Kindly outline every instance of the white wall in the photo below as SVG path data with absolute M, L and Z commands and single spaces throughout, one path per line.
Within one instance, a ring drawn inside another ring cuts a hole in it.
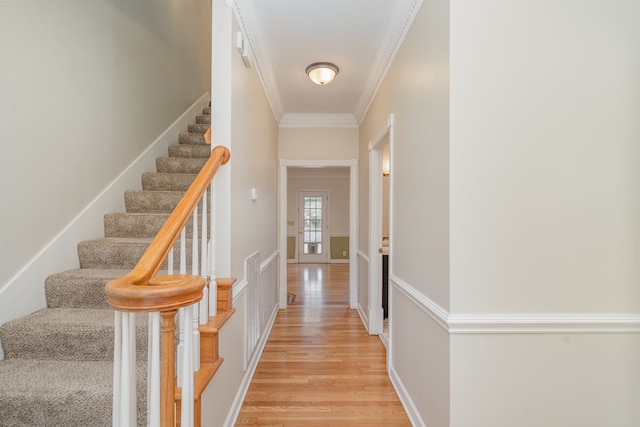
M 449 337 L 427 312 L 420 301 L 428 300 L 447 310 L 449 305 L 449 75 L 449 0 L 427 0 L 423 4 L 361 126 L 359 150 L 360 172 L 360 221 L 358 250 L 372 257 L 378 254 L 368 254 L 368 197 L 369 161 L 368 144 L 386 125 L 389 114 L 395 114 L 394 138 L 391 169 L 393 192 L 390 266 L 392 376 L 405 392 L 404 397 L 414 404 L 415 426 L 421 420 L 430 426 L 449 426 Z M 418 296 L 419 300 L 408 298 L 398 292 L 398 286 Z M 367 307 L 367 300 L 358 299 L 361 307 Z M 359 298 L 368 297 L 368 293 L 359 291 Z
M 227 8 L 224 0 L 214 0 L 212 102 L 212 144 L 229 146 L 231 158 L 216 177 L 218 212 L 218 277 L 234 277 L 238 279 L 234 289 L 234 305 L 237 309 L 228 328 L 224 326 L 222 330 L 220 349 L 224 362 L 203 394 L 202 425 L 211 427 L 230 426 L 240 407 L 252 373 L 250 365 L 245 371 L 244 360 L 247 309 L 246 302 L 245 259 L 259 250 L 262 265 L 259 277 L 259 314 L 262 340 L 264 339 L 277 308 L 277 227 L 278 128 L 254 67 L 246 69 L 235 47 L 235 35 L 239 28 L 231 9 Z M 258 189 L 258 199 L 253 202 L 250 197 L 250 188 Z M 259 353 L 255 353 L 253 363 L 257 362 Z
M 281 128 L 279 131 L 279 158 L 290 160 L 349 160 L 358 158 L 357 142 L 358 138 L 358 128 Z
M 7 282 L 185 110 L 204 93 L 209 91 L 210 59 L 210 2 L 190 0 L 180 2 L 143 0 L 135 2 L 121 0 L 103 1 L 54 0 L 56 1 L 0 2 L 0 54 L 3 59 L 0 69 L 0 188 L 5 208 L 0 210 L 0 287 Z M 75 252 L 75 243 L 68 248 L 68 255 Z
M 485 324 L 484 330 L 493 334 L 455 334 L 451 340 L 451 426 L 637 426 L 640 422 L 640 340 L 637 334 L 607 333 L 609 318 L 621 318 L 621 328 L 636 331 L 640 312 L 640 173 L 637 165 L 640 158 L 640 85 L 640 3 L 626 0 L 566 2 L 452 1 L 451 5 L 451 314 Z M 527 319 L 545 319 L 552 325 L 540 333 L 528 334 Z M 511 334 L 501 334 L 486 323 L 498 315 L 510 325 Z M 582 335 L 568 333 L 582 322 L 591 322 Z

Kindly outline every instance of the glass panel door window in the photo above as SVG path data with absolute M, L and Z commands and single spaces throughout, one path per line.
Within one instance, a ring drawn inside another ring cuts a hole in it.
M 300 239 L 299 252 L 299 262 L 326 262 L 326 234 L 328 230 L 326 222 L 327 200 L 327 196 L 326 192 L 301 192 L 299 199 L 299 235 Z
M 303 218 L 304 222 L 303 237 L 303 254 L 323 254 L 322 250 L 323 220 L 322 222 L 323 202 L 322 197 L 313 197 L 305 196 L 303 200 Z

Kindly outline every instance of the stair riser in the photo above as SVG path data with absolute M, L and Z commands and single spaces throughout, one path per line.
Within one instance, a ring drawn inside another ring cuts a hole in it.
M 188 128 L 187 129 L 189 133 L 197 133 L 204 134 L 210 128 L 210 124 L 206 124 L 190 123 L 192 124 L 188 124 Z
M 211 151 L 211 145 L 180 144 L 176 144 L 169 146 L 168 151 L 170 157 L 179 157 L 202 158 L 209 158 Z
M 149 242 L 135 242 L 115 243 L 109 240 L 97 240 L 93 241 L 81 242 L 78 246 L 78 250 L 80 262 L 80 268 L 103 269 L 133 269 L 148 247 Z M 178 271 L 180 256 L 180 247 L 177 242 L 174 248 L 174 268 Z M 190 242 L 187 242 L 186 258 L 187 262 L 187 271 L 191 272 L 191 260 L 192 254 Z M 167 267 L 166 259 L 160 268 L 165 270 Z
M 162 157 L 157 159 L 156 160 L 156 169 L 158 173 L 168 173 L 191 174 L 198 174 L 208 159 L 197 159 L 173 157 Z
M 179 144 L 192 145 L 207 145 L 203 134 L 197 133 L 180 133 L 178 140 Z
M 45 281 L 45 291 L 48 308 L 98 308 L 109 309 L 105 289 L 106 284 L 113 279 L 80 278 L 62 277 L 59 275 L 51 275 Z
M 126 211 L 128 213 L 163 213 L 170 214 L 182 198 L 185 193 L 175 191 L 171 192 L 141 191 L 126 191 L 124 196 Z
M 146 173 L 142 175 L 142 184 L 143 190 L 156 191 L 186 191 L 192 183 L 197 174 L 158 173 Z
M 197 116 L 196 117 L 196 123 L 199 124 L 211 124 L 211 116 L 209 115 L 199 115 Z
M 113 359 L 114 334 L 113 319 L 109 325 L 94 325 L 89 328 L 84 325 L 64 325 L 64 327 L 52 322 L 51 324 L 43 323 L 34 328 L 29 324 L 25 324 L 18 321 L 10 323 L 0 330 L 0 334 L 6 359 L 21 359 L 28 358 L 42 360 L 56 360 L 109 361 Z M 146 322 L 136 328 L 137 360 L 147 360 L 147 334 Z M 143 321 L 142 315 L 138 315 L 138 319 Z
M 118 237 L 151 238 L 155 237 L 169 216 L 168 214 L 128 214 L 110 214 L 106 215 L 104 220 L 105 226 L 105 237 Z M 188 238 L 192 237 L 193 225 L 193 220 L 190 218 L 185 226 L 185 233 Z M 201 230 L 201 223 L 198 228 Z M 200 212 L 201 206 L 198 207 Z

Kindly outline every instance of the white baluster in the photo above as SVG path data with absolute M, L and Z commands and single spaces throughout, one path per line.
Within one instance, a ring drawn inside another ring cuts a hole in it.
M 208 266 L 208 226 L 207 215 L 208 211 L 207 207 L 208 203 L 208 192 L 206 189 L 202 198 L 202 226 L 201 249 L 201 271 L 200 275 L 206 279 L 209 277 Z M 200 324 L 206 324 L 208 321 L 208 305 L 209 301 L 208 294 L 208 284 L 203 291 L 203 297 L 200 303 Z
M 114 426 L 122 427 L 137 426 L 137 421 L 136 406 L 137 402 L 136 389 L 136 351 L 135 328 L 135 318 L 133 313 L 121 313 L 120 319 L 122 333 L 120 343 L 120 358 L 114 359 L 116 364 L 119 365 L 120 377 L 119 381 L 120 396 L 117 413 L 118 417 L 113 419 Z
M 160 377 L 161 373 L 160 368 L 160 315 L 157 311 L 149 314 L 149 347 L 147 383 L 147 425 L 153 427 L 160 426 Z
M 211 203 L 210 210 L 211 208 L 210 217 L 210 242 L 209 246 L 210 250 L 209 256 L 210 264 L 210 271 L 209 278 L 210 276 L 209 299 L 209 315 L 214 317 L 217 313 L 217 285 L 215 280 L 216 278 L 216 244 L 215 219 L 216 213 L 215 192 L 215 179 L 211 184 L 210 189 Z
M 196 303 L 192 310 L 191 326 L 192 340 L 192 358 L 193 356 L 192 364 L 194 371 L 200 370 L 200 343 L 199 320 L 199 315 L 198 304 Z M 198 218 L 198 208 L 196 204 L 192 216 L 193 220 L 192 241 L 192 275 L 199 275 L 199 254 L 198 247 L 199 249 L 198 240 L 199 235 Z
M 113 427 L 117 427 L 120 425 L 121 417 L 121 406 L 122 392 L 121 387 L 122 363 L 122 342 L 123 338 L 122 319 L 123 313 L 115 310 L 114 329 L 114 355 L 113 388 L 114 393 L 113 398 L 113 402 L 112 423 Z
M 183 357 L 183 350 L 186 335 L 190 335 L 189 333 L 185 333 L 190 323 L 187 319 L 190 317 L 185 318 L 184 308 L 179 309 L 179 310 L 179 341 L 177 351 L 177 381 L 178 387 L 181 387 L 183 379 L 182 375 L 184 362 Z M 180 237 L 180 259 L 179 274 L 186 275 L 186 229 L 183 227 Z

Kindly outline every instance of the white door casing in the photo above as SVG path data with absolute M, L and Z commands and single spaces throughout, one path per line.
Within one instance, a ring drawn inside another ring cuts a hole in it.
M 390 162 L 390 168 L 393 172 L 393 133 L 394 115 L 390 114 L 386 124 L 369 144 L 369 286 L 368 317 L 369 323 L 367 327 L 369 334 L 378 335 L 382 333 L 383 329 L 382 286 L 382 255 L 379 251 L 382 244 L 382 228 L 383 218 L 382 214 L 383 192 L 383 181 L 382 168 L 384 147 L 389 144 Z M 389 177 L 389 220 L 390 236 L 393 236 L 393 208 L 393 196 L 392 173 Z M 392 256 L 389 256 L 389 277 L 392 272 Z M 389 253 L 392 254 L 392 246 L 393 238 L 389 242 Z M 389 292 L 389 306 L 391 306 L 391 292 Z
M 278 291 L 278 301 L 280 310 L 287 308 L 287 261 L 286 257 L 287 239 L 287 191 L 288 167 L 350 167 L 349 214 L 349 307 L 355 309 L 357 305 L 356 252 L 357 233 L 358 197 L 358 160 L 296 160 L 280 159 L 279 184 L 278 238 L 279 262 Z

